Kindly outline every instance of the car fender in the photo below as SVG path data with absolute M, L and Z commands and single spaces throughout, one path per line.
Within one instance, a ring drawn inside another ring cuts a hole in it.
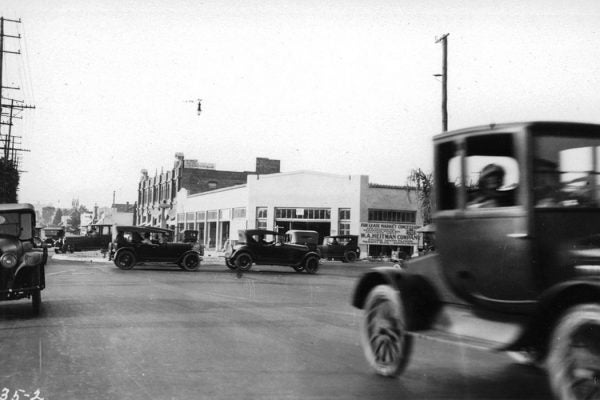
M 199 258 L 200 261 L 203 261 L 203 257 L 201 253 L 199 251 L 192 249 L 185 252 L 181 255 L 177 261 L 177 263 L 179 263 L 183 260 L 185 256 L 191 253 L 197 254 Z
M 426 277 L 410 273 L 400 269 L 392 267 L 378 267 L 368 272 L 361 277 L 355 286 L 352 297 L 351 304 L 358 309 L 363 309 L 369 292 L 375 287 L 382 284 L 391 286 L 401 297 L 402 303 L 406 305 L 407 329 L 415 331 L 429 328 L 440 310 L 442 306 L 441 298 L 433 286 Z
M 534 349 L 539 356 L 541 358 L 547 354 L 550 336 L 558 320 L 567 309 L 578 304 L 589 303 L 600 303 L 600 280 L 595 279 L 591 280 L 575 280 L 563 283 L 553 286 L 542 294 L 531 318 L 515 341 L 501 350 L 518 351 L 525 349 Z
M 230 258 L 229 258 L 231 262 L 235 262 L 235 261 L 240 255 L 244 254 L 248 254 L 252 258 L 253 262 L 256 262 L 257 257 L 256 259 L 255 255 L 250 249 L 246 248 L 243 248 L 236 250 L 231 254 Z
M 130 246 L 125 246 L 127 247 L 121 247 L 116 250 L 113 256 L 113 261 L 118 255 L 118 254 L 124 251 L 129 251 L 136 255 L 136 252 L 134 248 Z

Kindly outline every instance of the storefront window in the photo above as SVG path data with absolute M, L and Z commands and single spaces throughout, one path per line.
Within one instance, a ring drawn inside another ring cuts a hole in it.
M 266 229 L 267 227 L 267 207 L 257 207 L 256 216 L 256 228 L 259 229 Z
M 387 210 L 369 209 L 368 214 L 368 220 L 371 221 L 385 222 L 408 223 L 416 223 L 416 211 L 407 211 Z

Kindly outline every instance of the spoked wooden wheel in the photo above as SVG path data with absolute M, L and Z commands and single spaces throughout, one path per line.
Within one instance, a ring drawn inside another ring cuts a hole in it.
M 393 377 L 401 374 L 409 361 L 412 349 L 413 339 L 406 331 L 406 324 L 404 308 L 398 292 L 388 285 L 379 285 L 374 288 L 367 297 L 361 331 L 363 349 L 370 366 L 380 375 Z
M 556 326 L 551 340 L 547 366 L 551 387 L 556 397 L 561 400 L 600 399 L 600 306 L 595 304 L 584 304 L 573 307 L 565 312 Z

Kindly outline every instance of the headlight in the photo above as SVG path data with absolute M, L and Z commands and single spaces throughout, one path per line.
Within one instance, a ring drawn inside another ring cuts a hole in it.
M 18 259 L 16 255 L 12 253 L 4 253 L 0 258 L 0 265 L 5 268 L 12 268 L 16 266 L 18 262 Z

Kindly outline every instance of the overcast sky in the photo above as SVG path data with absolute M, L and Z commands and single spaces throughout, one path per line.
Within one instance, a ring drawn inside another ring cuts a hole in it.
M 5 38 L 5 50 L 20 50 L 22 55 L 4 54 L 4 86 L 21 86 L 22 91 L 3 90 L 3 96 L 21 99 L 37 108 L 25 112 L 14 128 L 29 152 L 23 154 L 19 201 L 69 206 L 74 198 L 89 207 L 110 205 L 115 191 L 117 203 L 134 202 L 141 169 L 153 172 L 172 167 L 175 152 L 183 152 L 186 158 L 212 163 L 220 170 L 254 170 L 256 156 L 280 159 L 282 172 L 302 170 L 369 175 L 372 183 L 403 185 L 411 168 L 432 169 L 431 137 L 441 131 L 441 86 L 442 46 L 435 39 L 448 32 L 448 105 L 450 130 L 482 124 L 529 120 L 559 120 L 600 122 L 600 3 L 596 1 L 453 1 L 395 0 L 370 1 L 170 0 L 166 1 L 134 0 L 1 0 L 0 17 L 22 20 L 21 24 L 5 22 L 6 34 L 21 34 L 21 40 Z M 195 100 L 202 99 L 203 112 L 198 117 Z

